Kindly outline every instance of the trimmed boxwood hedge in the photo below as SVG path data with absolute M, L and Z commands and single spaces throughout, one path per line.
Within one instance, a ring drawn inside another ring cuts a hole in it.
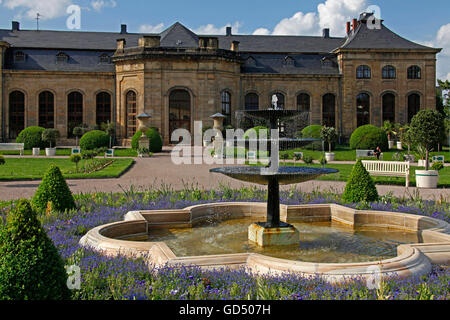
M 345 190 L 342 196 L 343 201 L 349 203 L 358 203 L 364 201 L 369 202 L 373 202 L 379 200 L 379 196 L 374 182 L 372 178 L 363 165 L 361 160 L 358 160 L 354 166 L 351 173 L 346 185 Z
M 0 226 L 0 300 L 67 300 L 71 298 L 71 293 L 67 286 L 67 274 L 64 267 L 64 263 L 52 241 L 47 235 L 28 201 L 20 200 L 16 207 L 8 214 L 6 226 Z
M 306 139 L 321 139 L 322 126 L 320 125 L 312 125 L 305 128 L 301 131 L 301 138 Z M 304 149 L 311 150 L 322 150 L 323 146 L 321 141 L 318 141 L 304 147 Z
M 150 152 L 153 153 L 158 153 L 162 151 L 163 143 L 162 139 L 157 129 L 155 128 L 151 128 L 146 131 L 145 135 L 149 138 L 150 146 Z M 142 131 L 137 131 L 133 137 L 132 138 L 131 147 L 136 150 L 139 148 L 139 139 L 142 135 Z
M 80 140 L 80 148 L 83 150 L 93 150 L 104 147 L 108 148 L 109 146 L 110 137 L 106 132 L 98 130 L 94 130 L 84 134 Z
M 24 149 L 29 150 L 33 148 L 45 148 L 50 147 L 48 143 L 42 140 L 42 134 L 45 130 L 45 128 L 37 126 L 31 126 L 21 131 L 16 139 L 16 143 L 24 143 Z
M 366 125 L 360 127 L 354 131 L 350 139 L 350 148 L 356 150 L 374 150 L 378 147 L 380 147 L 382 151 L 388 151 L 388 139 L 387 135 L 384 130 L 375 126 L 371 125 Z

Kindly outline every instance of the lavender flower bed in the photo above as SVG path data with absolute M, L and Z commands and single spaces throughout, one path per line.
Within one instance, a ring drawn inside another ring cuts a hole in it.
M 90 194 L 76 196 L 79 210 L 63 213 L 54 213 L 41 217 L 42 223 L 68 265 L 77 264 L 82 270 L 81 290 L 74 291 L 73 299 L 162 299 L 167 300 L 202 299 L 272 299 L 317 300 L 380 299 L 449 299 L 450 271 L 445 267 L 434 266 L 433 273 L 426 277 L 414 278 L 408 280 L 393 278 L 385 281 L 379 289 L 369 290 L 365 284 L 357 278 L 344 285 L 329 285 L 317 278 L 305 279 L 292 274 L 275 277 L 257 277 L 242 270 L 220 270 L 205 272 L 193 267 L 153 269 L 149 271 L 144 259 L 133 260 L 122 257 L 108 258 L 97 253 L 80 247 L 77 242 L 90 229 L 100 225 L 122 220 L 127 212 L 134 210 L 172 209 L 213 202 L 250 201 L 261 202 L 265 200 L 265 190 L 253 189 L 232 190 L 224 187 L 219 191 L 204 192 L 195 188 L 186 188 L 186 190 L 177 192 L 165 189 L 142 192 L 126 191 L 122 194 Z M 450 222 L 450 204 L 412 199 L 396 199 L 388 196 L 375 203 L 363 203 L 349 205 L 354 208 L 404 212 L 435 217 Z M 297 204 L 340 203 L 340 195 L 316 192 L 307 194 L 292 190 L 281 194 L 281 202 L 285 204 Z M 4 215 L 15 203 L 14 202 L 0 204 L 0 217 Z

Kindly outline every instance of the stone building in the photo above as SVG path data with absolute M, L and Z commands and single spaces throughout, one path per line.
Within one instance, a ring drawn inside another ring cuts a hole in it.
M 13 22 L 11 30 L 0 30 L 0 124 L 0 139 L 6 141 L 14 139 L 23 128 L 36 125 L 58 129 L 64 139 L 72 139 L 72 128 L 82 124 L 91 125 L 112 122 L 117 126 L 119 139 L 126 145 L 137 129 L 136 117 L 143 112 L 151 115 L 150 126 L 158 127 L 167 145 L 172 131 L 178 127 L 192 130 L 194 121 L 203 121 L 204 125 L 212 126 L 210 115 L 220 112 L 227 116 L 226 123 L 235 124 L 234 112 L 243 109 L 269 108 L 274 94 L 278 96 L 278 105 L 287 109 L 296 109 L 310 112 L 310 124 L 321 124 L 336 127 L 342 138 L 347 139 L 358 126 L 369 124 L 381 126 L 384 121 L 407 123 L 420 109 L 436 107 L 436 54 L 441 50 L 416 44 L 397 35 L 368 13 L 362 13 L 359 18 L 347 23 L 347 37 L 330 37 L 330 29 L 323 29 L 323 36 L 274 36 L 234 35 L 229 27 L 224 35 L 210 36 L 197 35 L 178 22 L 160 34 L 142 34 L 128 33 L 125 24 L 119 33 L 20 30 L 19 22 Z

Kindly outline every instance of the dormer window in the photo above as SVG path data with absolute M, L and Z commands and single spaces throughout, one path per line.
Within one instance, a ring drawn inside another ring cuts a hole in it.
M 288 66 L 295 66 L 295 61 L 291 56 L 287 56 L 284 58 L 283 65 Z
M 246 64 L 250 66 L 256 66 L 256 60 L 251 56 L 246 59 Z
M 15 53 L 14 58 L 14 62 L 16 63 L 25 62 L 25 57 L 26 57 L 24 53 L 25 52 L 19 51 Z
M 371 70 L 369 66 L 366 65 L 362 65 L 357 68 L 357 73 L 356 75 L 357 79 L 370 79 L 371 77 Z
M 61 52 L 56 55 L 56 62 L 59 63 L 66 63 L 68 62 L 69 56 L 66 54 L 62 52 Z
M 322 66 L 326 68 L 330 68 L 333 67 L 333 62 L 329 57 L 325 57 L 321 59 Z
M 99 63 L 104 64 L 109 64 L 110 62 L 110 57 L 106 54 L 101 54 L 99 57 Z

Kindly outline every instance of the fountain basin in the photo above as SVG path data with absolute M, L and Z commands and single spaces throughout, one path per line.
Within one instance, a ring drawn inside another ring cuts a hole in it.
M 250 272 L 262 274 L 280 274 L 291 272 L 307 277 L 320 277 L 332 283 L 345 281 L 349 277 L 360 277 L 368 280 L 373 279 L 373 269 L 378 267 L 381 277 L 395 274 L 400 277 L 408 277 L 427 274 L 431 271 L 431 263 L 450 265 L 450 226 L 446 222 L 428 217 L 394 212 L 370 211 L 361 211 L 334 204 L 287 206 L 282 204 L 280 208 L 282 220 L 289 223 L 298 222 L 318 222 L 331 221 L 343 224 L 353 228 L 384 228 L 418 233 L 421 243 L 405 244 L 397 247 L 397 257 L 375 261 L 352 263 L 323 263 L 296 261 L 268 256 L 257 253 L 237 253 L 179 257 L 162 241 L 144 242 L 127 240 L 147 236 L 159 229 L 192 227 L 213 216 L 222 215 L 226 212 L 229 218 L 250 217 L 257 220 L 266 215 L 266 203 L 242 203 L 218 203 L 195 206 L 180 210 L 161 210 L 128 212 L 124 221 L 101 226 L 91 230 L 80 240 L 80 244 L 110 256 L 123 255 L 131 257 L 145 257 L 152 266 L 170 265 L 175 266 L 183 265 L 187 266 L 195 265 L 205 269 L 228 268 L 244 268 Z

